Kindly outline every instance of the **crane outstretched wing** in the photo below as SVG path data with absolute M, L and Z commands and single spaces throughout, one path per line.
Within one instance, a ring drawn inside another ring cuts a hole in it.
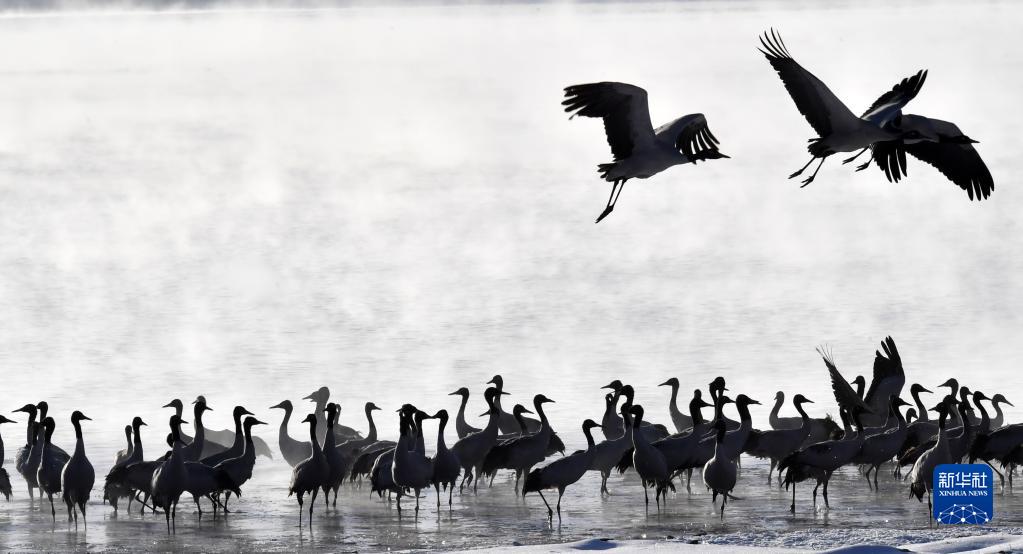
M 598 117 L 603 119 L 607 140 L 616 161 L 629 157 L 636 148 L 643 149 L 654 145 L 654 133 L 649 113 L 646 90 L 626 83 L 612 82 L 601 82 L 568 86 L 564 89 L 566 98 L 562 103 L 566 112 L 574 112 L 572 116 Z
M 692 162 L 729 157 L 717 151 L 719 142 L 710 130 L 705 115 L 697 113 L 684 116 L 675 120 L 656 129 L 655 135 L 660 142 L 671 144 Z
M 769 33 L 765 32 L 760 41 L 764 48 L 760 49 L 780 77 L 797 107 L 820 137 L 829 136 L 834 130 L 854 127 L 858 119 L 841 100 L 836 97 L 825 84 L 795 61 L 788 52 L 780 36 L 772 29 Z
M 906 145 L 904 150 L 913 156 L 933 166 L 947 178 L 967 192 L 970 200 L 981 200 L 989 197 L 994 188 L 993 178 L 989 170 L 977 151 L 970 143 L 922 142 Z
M 889 336 L 882 342 L 881 346 L 884 353 L 880 350 L 876 351 L 873 367 L 873 378 L 864 398 L 865 403 L 869 405 L 878 414 L 885 413 L 890 397 L 898 397 L 905 383 L 905 375 L 901 359 L 893 339 Z
M 839 406 L 850 412 L 857 407 L 865 411 L 872 411 L 863 401 L 845 378 L 839 372 L 834 362 L 830 352 L 826 352 L 822 347 L 818 347 L 817 351 L 822 357 L 829 371 L 832 384 L 832 388 Z
M 861 117 L 879 125 L 883 125 L 898 116 L 900 112 L 918 93 L 927 77 L 927 70 L 921 70 L 915 75 L 905 78 L 890 90 L 879 97 L 866 111 Z
M 897 182 L 907 175 L 906 153 L 934 167 L 947 178 L 966 192 L 971 200 L 980 200 L 988 198 L 994 189 L 993 177 L 980 155 L 973 146 L 974 142 L 963 134 L 954 123 L 913 115 L 905 115 L 898 119 L 902 124 L 900 131 L 911 131 L 915 127 L 926 128 L 936 136 L 937 140 L 919 140 L 907 143 L 903 140 L 880 142 L 872 145 L 872 158 L 878 167 L 883 171 L 890 182 Z

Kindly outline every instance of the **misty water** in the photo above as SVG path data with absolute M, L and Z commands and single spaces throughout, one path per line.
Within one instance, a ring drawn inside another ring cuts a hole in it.
M 396 407 L 408 401 L 428 411 L 458 406 L 448 392 L 468 385 L 473 414 L 483 411 L 482 384 L 497 372 L 505 376 L 511 406 L 541 391 L 556 401 L 547 411 L 570 450 L 583 444 L 580 421 L 602 416 L 602 385 L 617 377 L 634 385 L 650 419 L 669 424 L 663 380 L 676 375 L 688 392 L 723 374 L 732 390 L 760 399 L 753 421 L 763 427 L 776 389 L 809 396 L 813 416 L 835 411 L 826 370 L 813 347 L 828 343 L 846 377 L 869 373 L 875 349 L 889 333 L 898 343 L 909 381 L 933 387 L 952 375 L 976 389 L 1023 403 L 1018 336 L 1023 303 L 1018 184 L 1022 53 L 1014 45 L 1022 7 L 1011 2 L 961 3 L 681 3 L 353 8 L 333 10 L 7 14 L 0 21 L 0 154 L 0 412 L 46 398 L 58 422 L 54 442 L 71 449 L 70 411 L 85 411 L 87 450 L 100 476 L 107 472 L 131 416 L 143 416 L 148 452 L 160 452 L 171 398 L 209 398 L 208 427 L 229 428 L 231 406 L 242 404 L 272 425 L 259 433 L 274 445 L 281 413 L 267 407 L 328 385 L 342 406 L 342 422 L 365 430 L 361 405 L 374 400 L 384 436 L 397 435 Z M 834 478 L 831 514 L 814 512 L 802 487 L 796 517 L 787 514 L 787 493 L 765 486 L 766 466 L 748 459 L 723 524 L 700 486 L 671 498 L 666 512 L 645 514 L 635 474 L 612 479 L 613 497 L 600 499 L 595 474 L 568 490 L 563 526 L 548 529 L 539 497 L 516 502 L 505 479 L 437 514 L 431 494 L 416 522 L 361 491 L 344 490 L 336 512 L 318 509 L 314 534 L 300 533 L 284 460 L 261 458 L 235 514 L 216 521 L 181 510 L 175 538 L 166 538 L 162 516 L 115 515 L 94 491 L 89 532 L 74 534 L 29 500 L 12 458 L 24 441 L 24 418 L 2 430 L 16 498 L 0 507 L 0 547 L 6 550 L 182 548 L 340 549 L 435 548 L 571 540 L 587 536 L 660 537 L 759 529 L 926 527 L 926 508 L 906 498 L 906 485 L 884 477 L 880 494 L 869 493 L 851 468 Z M 997 183 L 992 199 L 977 203 L 929 166 L 911 158 L 908 179 L 891 185 L 875 167 L 859 174 L 831 159 L 807 189 L 785 177 L 804 163 L 811 130 L 756 47 L 759 32 L 779 27 L 792 54 L 858 112 L 901 79 L 927 67 L 929 80 L 908 111 L 956 122 L 978 145 Z M 594 226 L 610 190 L 594 171 L 611 157 L 598 120 L 568 120 L 559 103 L 564 85 L 601 80 L 627 81 L 647 88 L 655 126 L 686 113 L 703 112 L 729 159 L 671 169 L 651 180 L 629 182 L 613 215 Z M 1022 500 L 1000 497 L 998 525 L 1023 525 Z

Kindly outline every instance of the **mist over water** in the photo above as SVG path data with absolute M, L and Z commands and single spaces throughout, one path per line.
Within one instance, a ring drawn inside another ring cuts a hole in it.
M 505 376 L 511 406 L 541 391 L 556 400 L 548 414 L 570 448 L 583 444 L 579 423 L 602 414 L 600 386 L 617 377 L 633 384 L 651 419 L 668 423 L 663 379 L 679 376 L 685 397 L 720 373 L 734 390 L 761 400 L 753 421 L 764 426 L 775 390 L 808 395 L 814 416 L 834 411 L 826 370 L 812 347 L 828 342 L 844 375 L 869 374 L 875 348 L 889 334 L 895 337 L 910 381 L 932 386 L 954 375 L 973 388 L 1023 401 L 1018 381 L 1022 254 L 1019 241 L 1020 51 L 1014 45 L 1021 7 L 1008 1 L 977 5 L 861 3 L 832 5 L 695 2 L 686 4 L 449 6 L 292 11 L 68 14 L 0 17 L 0 177 L 0 366 L 5 370 L 0 412 L 46 398 L 59 422 L 54 441 L 68 447 L 74 438 L 67 417 L 76 408 L 95 419 L 85 431 L 97 473 L 104 474 L 132 415 L 144 417 L 152 453 L 166 432 L 167 400 L 205 394 L 213 408 L 206 426 L 228 429 L 230 408 L 239 402 L 273 425 L 260 434 L 275 445 L 280 413 L 266 407 L 328 385 L 343 408 L 341 422 L 364 429 L 363 402 L 379 403 L 382 435 L 397 434 L 396 407 L 409 401 L 428 411 L 458 406 L 448 392 L 469 385 L 473 413 L 482 412 L 482 384 L 497 372 Z M 859 113 L 884 91 L 922 67 L 931 70 L 926 85 L 907 111 L 955 122 L 975 140 L 997 183 L 992 199 L 977 203 L 922 161 L 910 160 L 908 180 L 891 185 L 874 166 L 861 174 L 831 158 L 809 188 L 785 177 L 804 163 L 811 130 L 756 47 L 758 32 L 779 27 L 792 54 Z M 613 215 L 593 226 L 610 189 L 594 171 L 611 157 L 598 120 L 568 120 L 559 103 L 564 85 L 599 80 L 627 81 L 647 88 L 654 125 L 701 111 L 730 159 L 672 169 L 649 181 L 629 181 Z M 248 511 L 292 515 L 284 462 L 261 459 Z M 9 472 L 25 428 L 4 425 Z M 580 485 L 575 497 L 599 506 L 596 482 Z M 635 484 L 618 509 L 630 513 L 641 492 Z M 893 502 L 903 508 L 902 487 L 890 482 Z M 361 499 L 358 512 L 390 513 Z M 14 475 L 18 502 L 25 502 L 23 483 Z

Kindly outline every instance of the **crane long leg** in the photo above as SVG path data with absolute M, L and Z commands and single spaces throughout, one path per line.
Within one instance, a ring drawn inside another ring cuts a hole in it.
M 548 510 L 548 517 L 549 521 L 552 521 L 553 517 L 553 511 L 549 505 L 541 491 L 538 491 L 538 492 L 545 504 Z
M 842 161 L 843 164 L 848 164 L 852 162 L 861 155 L 869 149 L 869 147 L 866 147 L 853 156 Z
M 308 521 L 310 529 L 312 528 L 312 518 L 313 510 L 318 492 L 318 489 L 314 487 L 312 491 L 312 495 L 310 503 Z
M 560 505 L 565 488 L 559 488 L 559 494 L 556 509 L 557 509 L 557 513 L 559 517 L 559 525 L 561 522 L 561 516 Z
M 796 484 L 794 481 L 792 484 L 792 502 L 790 506 L 790 513 L 795 514 L 795 512 Z
M 802 188 L 813 182 L 816 176 L 827 157 L 827 155 L 820 157 L 820 162 L 813 174 L 802 182 L 801 188 Z
M 598 223 L 612 212 L 625 182 L 625 179 L 614 181 L 611 193 L 609 197 L 608 202 L 603 212 L 598 217 L 594 223 Z
M 803 173 L 816 158 L 812 157 L 804 166 L 795 172 L 791 174 L 788 178 L 791 179 L 796 177 Z

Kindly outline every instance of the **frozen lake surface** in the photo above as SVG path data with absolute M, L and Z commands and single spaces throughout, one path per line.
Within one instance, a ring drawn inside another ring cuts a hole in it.
M 396 435 L 395 407 L 409 401 L 428 411 L 457 406 L 447 392 L 469 385 L 474 413 L 481 412 L 483 382 L 504 373 L 513 403 L 543 392 L 558 402 L 547 411 L 570 449 L 581 446 L 580 422 L 602 415 L 601 385 L 617 377 L 633 384 L 651 419 L 667 423 L 666 390 L 655 385 L 676 375 L 687 392 L 724 374 L 731 390 L 759 398 L 754 423 L 763 426 L 776 389 L 814 398 L 812 416 L 835 411 L 826 372 L 813 347 L 828 342 L 847 377 L 867 372 L 881 338 L 895 336 L 910 380 L 932 387 L 954 374 L 970 387 L 1022 403 L 1020 330 L 1023 308 L 1019 170 L 1022 52 L 1014 45 L 1023 8 L 1019 3 L 802 3 L 692 2 L 683 4 L 467 6 L 322 10 L 72 14 L 0 17 L 0 174 L 0 367 L 4 368 L 2 412 L 46 398 L 58 423 L 54 441 L 68 449 L 74 440 L 67 416 L 78 408 L 95 420 L 85 426 L 89 453 L 101 476 L 122 444 L 121 428 L 136 414 L 147 420 L 146 443 L 152 453 L 166 432 L 167 400 L 207 395 L 209 428 L 228 428 L 230 408 L 240 402 L 274 427 L 260 431 L 272 443 L 281 413 L 266 408 L 328 384 L 343 406 L 342 422 L 365 430 L 360 407 L 369 399 L 380 405 L 382 434 Z M 174 538 L 165 537 L 160 517 L 119 514 L 94 501 L 89 533 L 70 534 L 28 502 L 21 477 L 13 476 L 16 499 L 0 506 L 0 550 L 138 550 L 144 540 L 157 550 L 460 548 L 592 538 L 736 537 L 836 536 L 840 545 L 876 530 L 926 530 L 925 510 L 889 477 L 875 496 L 850 469 L 835 479 L 831 514 L 813 512 L 802 487 L 797 516 L 788 516 L 786 493 L 764 486 L 766 466 L 748 460 L 725 521 L 719 523 L 705 493 L 672 497 L 666 512 L 645 514 L 635 474 L 613 482 L 614 497 L 600 500 L 595 475 L 568 491 L 564 525 L 547 530 L 539 497 L 516 502 L 504 480 L 438 514 L 429 506 L 415 523 L 362 492 L 345 491 L 336 513 L 318 514 L 314 536 L 298 532 L 284 461 L 261 459 L 235 515 L 197 523 L 187 507 Z M 756 46 L 760 31 L 779 27 L 792 53 L 859 112 L 903 77 L 928 67 L 931 76 L 909 111 L 954 121 L 975 140 L 998 185 L 991 199 L 978 204 L 924 163 L 911 160 L 908 180 L 890 185 L 875 168 L 858 174 L 832 160 L 805 190 L 784 177 L 803 164 L 810 130 Z M 693 111 L 705 113 L 729 160 L 672 169 L 647 182 L 630 182 L 612 217 L 593 226 L 608 191 L 593 169 L 611 158 L 598 121 L 567 119 L 560 106 L 562 86 L 598 80 L 628 81 L 648 88 L 654 125 Z M 1020 500 L 999 498 L 997 526 L 1023 526 Z M 25 432 L 20 424 L 3 426 L 9 473 Z

